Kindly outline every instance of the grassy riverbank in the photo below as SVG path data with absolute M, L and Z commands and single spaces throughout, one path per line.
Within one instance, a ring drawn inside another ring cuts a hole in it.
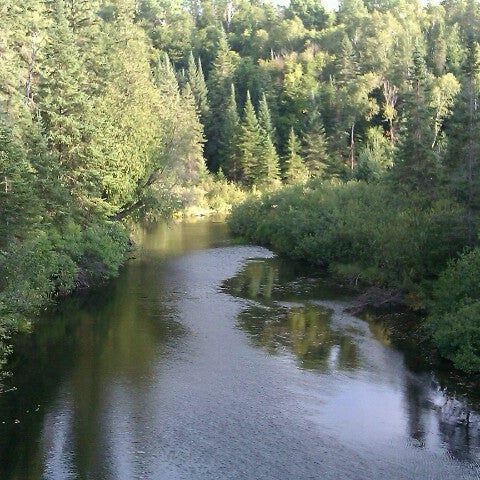
M 458 368 L 471 372 L 480 371 L 480 328 L 478 324 L 480 301 L 478 251 L 474 249 L 464 254 L 468 241 L 463 221 L 464 213 L 459 205 L 452 201 L 439 198 L 427 201 L 418 199 L 411 195 L 394 194 L 389 186 L 354 182 L 339 185 L 313 182 L 305 186 L 298 185 L 250 199 L 234 209 L 228 221 L 233 232 L 249 240 L 268 245 L 280 254 L 299 259 L 327 268 L 336 278 L 359 285 L 374 285 L 403 292 L 410 307 L 428 312 L 423 331 L 431 338 L 444 357 L 452 360 Z

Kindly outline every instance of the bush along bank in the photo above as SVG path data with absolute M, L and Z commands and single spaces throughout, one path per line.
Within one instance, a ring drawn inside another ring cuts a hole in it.
M 232 232 L 250 241 L 268 245 L 281 255 L 315 264 L 328 269 L 335 277 L 358 285 L 379 287 L 405 293 L 404 297 L 411 308 L 421 309 L 425 312 L 423 330 L 444 357 L 452 360 L 457 368 L 470 372 L 480 372 L 480 254 L 478 249 L 472 247 L 465 254 L 468 236 L 463 224 L 464 212 L 453 200 L 437 199 L 426 202 L 411 195 L 396 193 L 387 185 L 350 182 L 342 184 L 322 183 L 317 181 L 291 187 L 250 199 L 233 209 L 228 221 Z
M 32 320 L 39 311 L 59 296 L 65 295 L 78 288 L 84 288 L 99 284 L 116 275 L 130 248 L 128 233 L 124 226 L 120 223 L 96 221 L 92 224 L 83 226 L 70 222 L 58 229 L 51 227 L 30 232 L 26 239 L 12 241 L 1 251 L 0 260 L 1 285 L 0 292 L 0 370 L 10 350 L 9 339 L 13 333 L 19 329 L 28 329 Z

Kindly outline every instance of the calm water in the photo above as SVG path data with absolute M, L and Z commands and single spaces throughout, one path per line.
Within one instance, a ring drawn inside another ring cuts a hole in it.
M 7 391 L 0 395 L 0 480 L 56 479 L 130 480 L 135 479 L 264 479 L 283 480 L 322 479 L 480 479 L 479 414 L 469 402 L 448 394 L 431 373 L 410 369 L 403 354 L 390 344 L 381 327 L 344 313 L 349 300 L 295 264 L 280 261 L 264 248 L 233 245 L 223 223 L 204 221 L 167 227 L 163 225 L 138 233 L 141 249 L 113 284 L 92 294 L 68 299 L 53 313 L 46 314 L 30 336 L 17 338 L 17 355 L 11 359 Z

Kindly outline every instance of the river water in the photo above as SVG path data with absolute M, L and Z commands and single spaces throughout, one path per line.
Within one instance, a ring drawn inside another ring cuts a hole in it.
M 105 288 L 62 301 L 55 311 L 46 313 L 31 334 L 16 338 L 16 354 L 11 358 L 5 392 L 0 395 L 0 480 L 246 479 L 295 480 L 310 479 L 480 479 L 479 413 L 468 400 L 449 394 L 432 373 L 409 367 L 403 353 L 391 345 L 381 326 L 344 313 L 350 299 L 298 265 L 276 259 L 270 251 L 259 247 L 235 245 L 222 222 L 206 221 L 157 226 L 138 232 L 139 246 L 136 259 L 130 260 L 118 278 Z

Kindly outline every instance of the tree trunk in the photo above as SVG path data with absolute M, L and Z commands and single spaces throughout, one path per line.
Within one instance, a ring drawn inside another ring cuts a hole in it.
M 350 130 L 350 135 L 349 158 L 351 170 L 353 170 L 354 169 L 356 164 L 355 159 L 355 153 L 354 149 L 355 145 L 354 134 L 354 130 L 355 124 L 352 124 Z

